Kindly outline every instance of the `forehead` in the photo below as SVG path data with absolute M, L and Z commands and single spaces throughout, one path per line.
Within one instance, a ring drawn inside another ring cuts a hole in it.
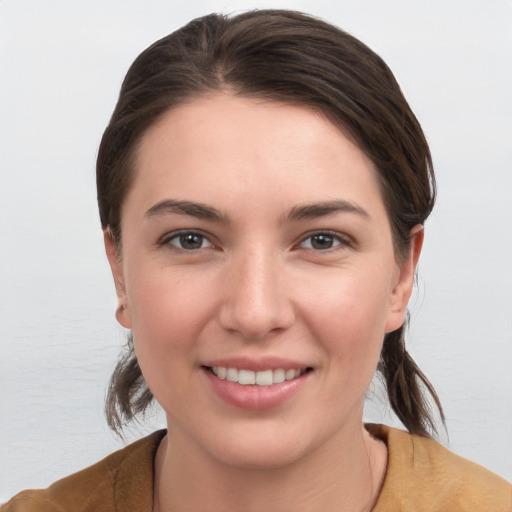
M 238 97 L 228 94 L 217 93 L 187 102 L 167 112 L 146 131 L 139 144 L 135 159 L 135 179 L 130 193 L 154 202 L 167 194 L 180 199 L 194 199 L 202 202 L 225 201 L 231 197 L 259 198 L 261 205 L 277 198 L 289 207 L 294 207 L 293 203 L 333 199 L 340 195 L 352 196 L 352 200 L 381 199 L 375 170 L 371 161 L 332 123 L 321 114 L 306 107 L 255 98 Z

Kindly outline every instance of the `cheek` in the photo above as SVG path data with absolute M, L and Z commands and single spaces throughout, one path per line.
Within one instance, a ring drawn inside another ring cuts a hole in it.
M 303 305 L 303 312 L 310 329 L 315 332 L 317 338 L 327 352 L 331 363 L 342 364 L 350 374 L 373 373 L 379 358 L 386 329 L 386 325 L 389 309 L 389 287 L 386 280 L 379 274 L 353 272 L 350 276 L 325 281 L 315 294 L 310 293 L 308 303 Z
M 139 365 L 149 388 L 158 402 L 163 405 L 166 411 L 186 409 L 190 396 L 184 391 L 196 388 L 197 358 L 201 336 L 210 306 L 210 299 L 201 283 L 182 277 L 175 278 L 167 272 L 156 272 L 157 277 L 147 275 L 145 279 L 132 281 L 131 298 L 130 306 L 132 311 L 132 329 L 135 351 Z
M 128 294 L 135 348 L 141 366 L 171 366 L 184 357 L 193 360 L 195 344 L 212 308 L 212 298 L 201 279 L 189 279 L 185 272 L 176 272 L 168 269 L 163 271 L 151 272 L 138 276 L 133 276 Z

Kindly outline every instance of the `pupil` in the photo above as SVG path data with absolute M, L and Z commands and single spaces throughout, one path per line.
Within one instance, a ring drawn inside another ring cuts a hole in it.
M 201 248 L 202 244 L 202 237 L 201 235 L 193 234 L 185 234 L 180 236 L 180 242 L 183 248 L 188 249 L 197 249 Z
M 323 249 L 323 250 L 331 248 L 333 243 L 333 237 L 329 235 L 316 235 L 312 237 L 312 247 L 316 249 Z

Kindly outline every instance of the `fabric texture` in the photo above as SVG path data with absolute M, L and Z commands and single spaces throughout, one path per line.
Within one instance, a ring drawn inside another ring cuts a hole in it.
M 373 512 L 512 512 L 512 486 L 504 480 L 480 466 L 452 453 L 435 441 L 409 434 L 403 431 L 382 425 L 366 425 L 368 430 L 388 445 L 388 467 L 383 485 Z M 21 492 L 0 508 L 1 512 L 152 512 L 154 458 L 158 445 L 166 433 L 162 429 L 112 454 L 91 467 L 58 481 L 45 490 L 29 490 Z

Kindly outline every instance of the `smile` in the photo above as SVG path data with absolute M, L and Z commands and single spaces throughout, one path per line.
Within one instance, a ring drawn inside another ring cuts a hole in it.
M 312 370 L 311 368 L 295 369 L 285 369 L 281 368 L 259 371 L 255 371 L 244 369 L 229 368 L 217 366 L 215 367 L 206 367 L 211 373 L 220 379 L 225 380 L 247 386 L 270 386 L 292 380 L 296 379 L 305 373 Z

